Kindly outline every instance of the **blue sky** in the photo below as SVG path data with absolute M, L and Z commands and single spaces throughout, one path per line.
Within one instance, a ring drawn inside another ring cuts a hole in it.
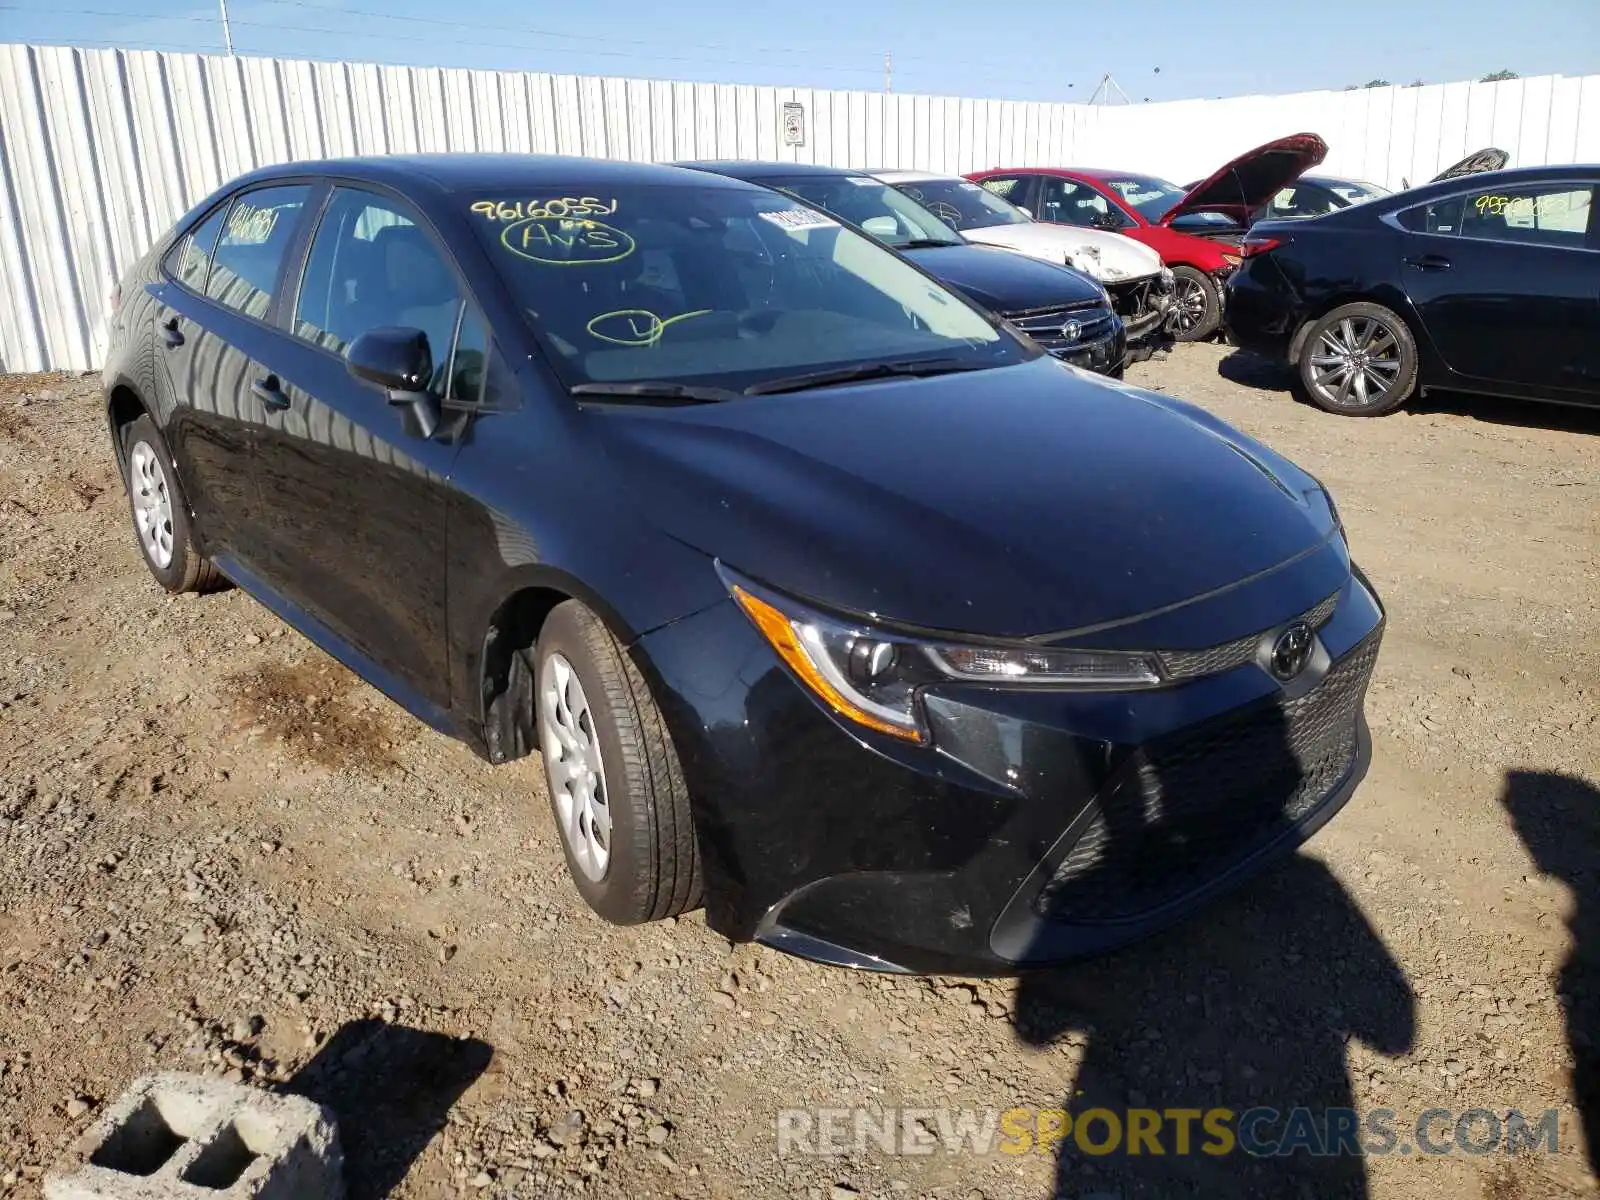
M 1398 83 L 1467 79 L 1506 67 L 1523 75 L 1600 72 L 1600 0 L 1284 0 L 1258 5 L 1197 4 L 1192 0 L 997 5 L 943 0 L 816 0 L 796 5 L 735 0 L 609 0 L 605 4 L 537 5 L 498 0 L 230 0 L 235 48 L 241 53 L 880 90 L 884 85 L 884 53 L 892 52 L 894 91 L 1086 101 L 1108 71 L 1134 101 L 1335 88 L 1380 77 Z M 0 4 L 0 40 L 222 51 L 217 4 L 162 0 L 3 0 Z

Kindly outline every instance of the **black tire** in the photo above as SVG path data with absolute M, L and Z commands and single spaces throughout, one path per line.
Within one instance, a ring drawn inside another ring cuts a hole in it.
M 1177 311 L 1171 331 L 1175 341 L 1191 342 L 1204 340 L 1212 336 L 1221 324 L 1221 298 L 1215 282 L 1208 274 L 1189 266 L 1173 267 Z
M 121 429 L 124 484 L 130 503 L 130 518 L 141 557 L 157 582 L 170 593 L 202 592 L 216 589 L 224 579 L 216 566 L 197 551 L 188 504 L 170 452 L 150 416 L 142 415 Z M 141 498 L 152 493 L 152 481 L 165 490 L 167 520 L 157 522 L 163 532 L 157 547 L 148 545 L 140 527 Z M 170 544 L 170 556 L 163 564 L 160 547 Z M 153 466 L 149 475 L 139 470 L 141 463 Z
M 1301 387 L 1308 400 L 1326 411 L 1340 415 L 1372 417 L 1387 414 L 1399 408 L 1414 392 L 1418 373 L 1418 355 L 1414 337 L 1402 318 L 1385 306 L 1360 301 L 1335 308 L 1311 325 L 1301 340 L 1296 364 Z M 1359 376 L 1347 374 L 1329 379 L 1330 359 L 1337 358 L 1336 348 L 1351 340 L 1359 351 L 1368 355 L 1372 366 Z M 1369 389 L 1376 381 L 1389 381 L 1375 393 Z M 1350 383 L 1341 387 L 1338 381 L 1348 378 Z M 1389 354 L 1391 340 L 1394 352 Z
M 535 649 L 535 721 L 544 755 L 547 788 L 570 874 L 582 897 L 597 914 L 616 924 L 636 924 L 675 915 L 699 906 L 702 889 L 701 862 L 685 781 L 668 729 L 640 671 L 598 617 L 579 601 L 567 601 L 554 608 L 543 625 Z M 565 661 L 579 684 L 590 716 L 589 736 L 598 740 L 604 798 L 610 821 L 608 857 L 599 878 L 593 878 L 569 836 L 558 801 L 557 760 L 567 757 L 551 741 L 546 729 L 547 669 L 556 656 Z

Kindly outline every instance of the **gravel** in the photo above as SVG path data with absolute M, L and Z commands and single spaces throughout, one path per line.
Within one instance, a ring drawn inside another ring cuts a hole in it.
M 1565 1006 L 1594 1006 L 1588 976 L 1571 970 L 1572 887 L 1524 840 L 1586 820 L 1600 767 L 1600 416 L 1453 398 L 1375 422 L 1331 418 L 1290 400 L 1266 374 L 1202 344 L 1130 370 L 1130 381 L 1189 397 L 1294 456 L 1335 490 L 1357 555 L 1390 606 L 1390 628 L 1370 699 L 1375 765 L 1354 802 L 1289 865 L 1172 933 L 1112 957 L 1025 981 L 886 978 L 829 970 L 711 934 L 698 914 L 644 928 L 609 928 L 590 916 L 567 881 L 535 761 L 494 770 L 401 713 L 238 591 L 170 600 L 138 561 L 92 378 L 0 376 L 0 1195 L 37 1196 L 41 1174 L 135 1075 L 170 1067 L 325 1095 L 342 1117 L 355 1195 L 940 1197 L 1378 1196 L 1398 1200 L 1527 1200 L 1595 1194 L 1577 1123 Z M 1025 1155 L 774 1155 L 780 1109 L 1077 1106 L 1093 1101 L 1120 1107 L 1257 1103 L 1563 1110 L 1562 1153 L 1553 1157 L 1390 1156 L 1343 1163 Z M 1517 782 L 1560 775 L 1573 786 L 1550 791 L 1533 826 L 1517 814 Z

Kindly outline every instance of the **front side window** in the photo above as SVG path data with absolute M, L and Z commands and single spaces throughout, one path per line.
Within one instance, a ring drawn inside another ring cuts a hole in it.
M 339 353 L 363 332 L 383 325 L 421 329 L 427 336 L 435 370 L 434 389 L 442 394 L 463 296 L 455 276 L 429 236 L 399 204 L 375 194 L 351 188 L 335 188 L 321 219 L 311 246 L 296 303 L 293 328 L 297 336 Z
M 538 196 L 462 195 L 463 213 L 568 383 L 669 382 L 738 389 L 803 373 L 880 362 L 937 361 L 961 368 L 1000 365 L 1029 357 L 1027 350 L 981 313 L 875 241 L 788 197 L 762 188 L 643 186 L 608 189 L 601 196 L 555 186 Z
M 1097 217 L 1102 226 L 1113 218 L 1112 205 L 1102 194 L 1087 185 L 1059 177 L 1049 177 L 1043 181 L 1040 196 L 1038 216 L 1041 220 L 1084 227 L 1094 227 Z
M 1185 189 L 1157 177 L 1131 175 L 1105 179 L 1104 183 L 1123 203 L 1134 210 L 1151 223 L 1159 223 L 1187 194 Z
M 1330 190 L 1348 205 L 1352 205 L 1391 194 L 1388 189 L 1368 182 L 1340 180 L 1327 184 Z
M 1032 219 L 1016 206 L 984 186 L 964 180 L 951 179 L 908 182 L 894 185 L 901 191 L 924 207 L 951 228 L 958 231 L 1015 224 L 1026 224 Z
M 279 268 L 310 190 L 310 186 L 297 184 L 256 189 L 238 196 L 229 208 L 217 242 L 204 293 L 225 306 L 256 318 L 266 317 Z
M 863 176 L 838 176 L 764 180 L 763 184 L 795 196 L 827 211 L 861 228 L 879 241 L 898 249 L 936 245 L 959 245 L 962 240 L 936 216 L 910 197 L 876 180 Z
M 222 205 L 215 210 L 196 228 L 177 243 L 169 253 L 166 263 L 167 270 L 177 280 L 197 292 L 203 292 L 218 236 L 227 212 L 227 205 Z

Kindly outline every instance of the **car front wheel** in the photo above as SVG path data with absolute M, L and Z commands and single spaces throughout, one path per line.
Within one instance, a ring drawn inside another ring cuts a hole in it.
M 579 601 L 566 601 L 550 612 L 535 647 L 536 719 L 550 800 L 570 873 L 581 895 L 597 914 L 617 924 L 635 924 L 680 913 L 699 905 L 702 885 L 699 853 L 685 782 L 669 732 L 640 671 L 598 617 Z
M 1221 322 L 1221 298 L 1214 280 L 1205 273 L 1193 267 L 1181 266 L 1173 268 L 1174 284 L 1174 315 L 1172 323 L 1172 334 L 1175 340 L 1185 342 L 1204 340 L 1215 333 Z
M 1390 308 L 1361 301 L 1336 308 L 1317 321 L 1302 339 L 1297 363 L 1301 381 L 1310 399 L 1324 410 L 1341 415 L 1376 416 L 1394 411 L 1411 395 L 1416 383 L 1418 364 L 1416 344 L 1406 324 Z

